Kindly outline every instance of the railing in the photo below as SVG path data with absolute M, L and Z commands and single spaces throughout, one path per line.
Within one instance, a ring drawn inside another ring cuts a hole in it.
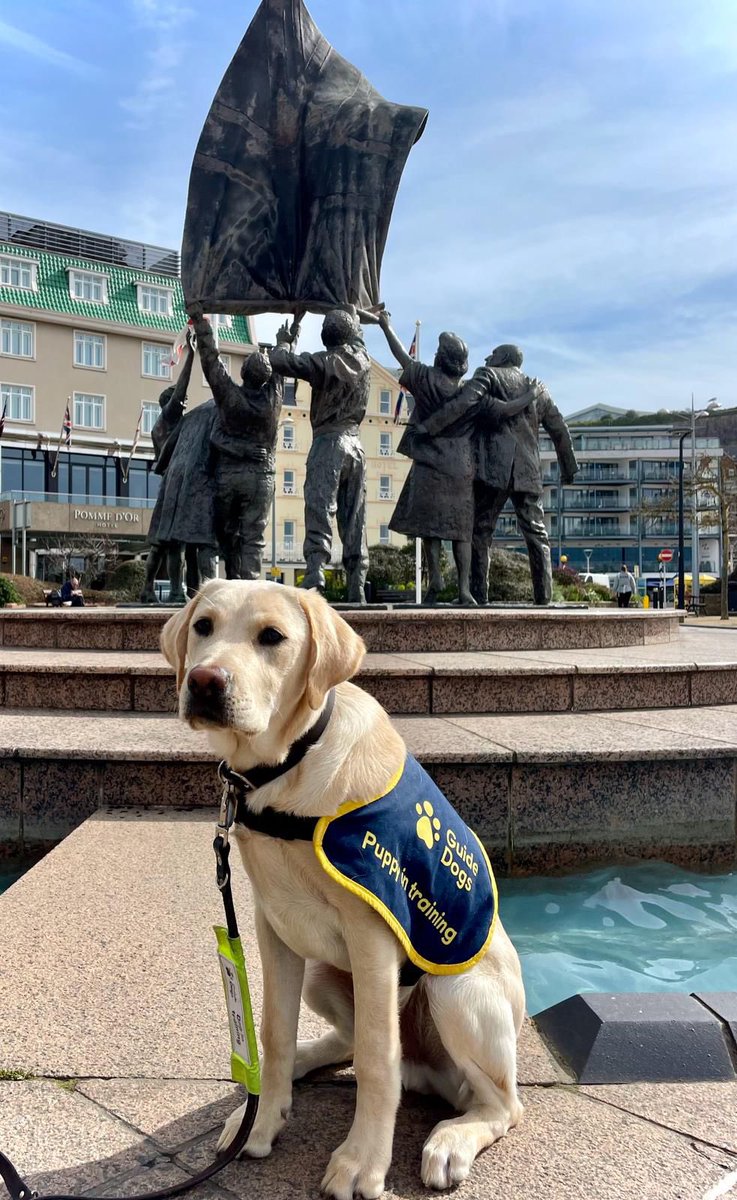
M 0 501 L 14 501 L 18 502 L 63 504 L 83 508 L 109 508 L 113 507 L 151 509 L 155 506 L 156 500 L 147 498 L 135 497 L 112 497 L 90 496 L 86 494 L 37 492 L 21 490 L 14 490 L 0 492 Z
M 179 256 L 176 251 L 143 243 L 120 239 L 46 221 L 38 220 L 0 211 L 0 241 L 25 247 L 103 263 L 107 263 L 179 278 Z
M 277 564 L 304 565 L 305 561 L 303 553 L 302 542 L 295 537 L 276 544 Z M 341 564 L 343 551 L 341 542 L 336 537 L 332 543 L 330 565 L 337 566 Z M 266 551 L 264 557 L 264 565 L 268 567 L 271 563 L 271 544 L 267 536 Z
M 297 485 L 293 484 L 283 484 L 282 490 L 282 494 L 288 496 L 297 496 L 299 493 Z
M 379 455 L 382 457 L 391 457 L 393 452 L 391 447 L 381 446 L 379 450 Z
M 282 437 L 281 447 L 283 450 L 294 451 L 296 448 L 296 442 L 292 439 Z
M 630 511 L 633 506 L 629 503 L 618 498 L 612 499 L 600 499 L 592 497 L 587 499 L 578 500 L 563 492 L 563 511 L 580 511 L 613 510 Z

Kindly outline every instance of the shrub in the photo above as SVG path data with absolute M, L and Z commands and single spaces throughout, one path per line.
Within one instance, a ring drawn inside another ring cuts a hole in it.
M 369 548 L 369 568 L 367 577 L 376 590 L 396 589 L 404 585 L 413 584 L 415 577 L 415 547 L 413 541 L 403 547 L 376 545 Z
M 116 594 L 119 600 L 135 601 L 139 597 L 144 585 L 146 573 L 146 563 L 139 560 L 131 560 L 118 565 L 112 573 L 107 583 L 107 590 Z
M 45 599 L 44 592 L 55 587 L 53 583 L 45 584 L 41 581 L 27 576 L 10 574 L 5 577 L 13 586 L 18 594 L 16 601 L 28 604 L 43 604 Z
M 16 604 L 21 603 L 21 598 L 12 581 L 4 576 L 0 576 L 0 608 L 10 604 Z
M 489 600 L 493 602 L 532 602 L 533 598 L 532 580 L 527 556 L 513 552 L 492 549 L 489 582 Z

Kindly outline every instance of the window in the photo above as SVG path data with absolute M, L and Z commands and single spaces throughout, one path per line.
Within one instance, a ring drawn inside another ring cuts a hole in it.
M 69 270 L 69 279 L 70 295 L 72 299 L 98 303 L 108 303 L 108 281 L 105 275 L 83 270 Z
M 294 426 L 288 424 L 283 427 L 282 434 L 282 448 L 285 450 L 295 450 L 295 433 Z
M 387 457 L 392 455 L 392 437 L 391 433 L 386 433 L 382 432 L 380 435 L 380 447 L 379 452 L 381 457 Z
M 75 392 L 73 407 L 73 425 L 77 427 L 98 430 L 103 430 L 105 426 L 105 397 L 101 395 Z
M 390 390 L 383 389 L 380 393 L 379 411 L 381 415 L 391 415 L 392 409 L 392 395 Z
M 164 379 L 171 379 L 172 373 L 171 363 L 172 347 L 156 343 L 143 342 L 142 347 L 142 376 Z
M 42 456 L 37 456 L 37 460 L 33 460 L 31 451 L 9 447 L 2 452 L 2 483 L 4 492 L 28 494 L 33 492 L 37 495 L 44 493 L 44 464 Z
M 390 545 L 390 535 L 389 526 L 385 524 L 380 525 L 379 540 L 379 545 Z
M 287 407 L 293 407 L 297 405 L 296 392 L 296 381 L 292 380 L 284 380 L 284 388 L 283 405 Z
M 232 327 L 233 319 L 231 314 L 213 314 L 211 318 L 211 324 L 215 330 L 222 329 L 231 329 Z
M 3 318 L 0 322 L 1 348 L 2 354 L 18 357 L 34 358 L 35 353 L 35 325 L 28 323 Z
M 296 495 L 295 478 L 295 474 L 294 470 L 285 470 L 283 476 L 283 494 L 288 495 Z
M 391 500 L 391 477 L 387 475 L 381 475 L 379 481 L 379 500 Z
M 101 369 L 105 369 L 106 361 L 106 340 L 104 336 L 75 331 L 74 336 L 74 365 L 79 367 Z
M 150 436 L 153 428 L 160 414 L 161 410 L 159 403 L 143 401 L 142 408 L 141 433 L 146 436 Z
M 294 520 L 284 520 L 284 551 L 290 551 L 294 550 L 295 534 L 295 526 L 296 524 Z
M 170 315 L 172 311 L 172 293 L 171 289 L 140 283 L 137 285 L 138 291 L 138 306 L 140 311 L 164 315 Z
M 29 290 L 37 290 L 37 262 L 28 259 L 2 256 L 0 260 L 0 285 Z
M 4 412 L 8 420 L 30 422 L 34 420 L 33 409 L 34 390 L 32 387 L 3 383 L 0 386 L 0 412 Z

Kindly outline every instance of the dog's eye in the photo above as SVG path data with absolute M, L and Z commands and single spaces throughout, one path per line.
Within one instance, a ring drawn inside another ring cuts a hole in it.
M 261 645 L 268 646 L 274 646 L 285 640 L 285 636 L 277 629 L 273 627 L 267 627 L 260 632 L 258 636 L 258 641 Z
M 195 632 L 200 636 L 205 637 L 209 636 L 213 631 L 213 621 L 209 618 L 200 618 L 195 622 L 193 627 Z

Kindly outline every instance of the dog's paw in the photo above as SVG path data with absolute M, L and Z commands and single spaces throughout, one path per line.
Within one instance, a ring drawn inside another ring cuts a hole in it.
M 451 1122 L 441 1122 L 430 1135 L 423 1149 L 421 1172 L 421 1178 L 426 1187 L 442 1190 L 452 1188 L 467 1178 L 474 1163 L 476 1155 L 476 1150 L 471 1137 Z
M 332 1155 L 320 1187 L 324 1193 L 335 1200 L 353 1200 L 354 1196 L 369 1200 L 375 1200 L 383 1194 L 388 1163 L 379 1162 L 376 1155 L 372 1155 L 367 1147 L 361 1147 L 349 1137 Z
M 247 1142 L 240 1154 L 256 1158 L 267 1157 L 271 1152 L 274 1142 L 284 1126 L 289 1114 L 288 1108 L 271 1112 L 264 1107 L 260 1107 Z M 227 1149 L 234 1139 L 240 1126 L 246 1106 L 242 1105 L 232 1113 L 226 1122 L 217 1145 L 217 1151 L 221 1152 Z

